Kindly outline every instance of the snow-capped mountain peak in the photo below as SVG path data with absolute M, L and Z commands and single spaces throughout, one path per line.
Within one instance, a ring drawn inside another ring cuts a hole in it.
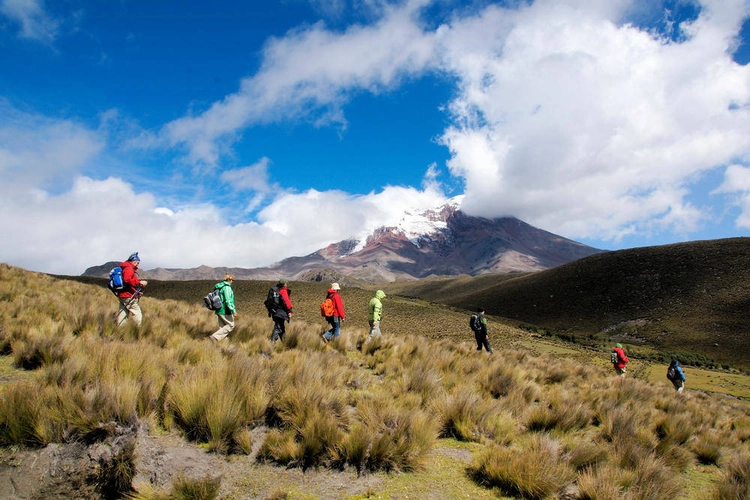
M 463 195 L 450 199 L 441 206 L 429 208 L 413 208 L 401 213 L 399 218 L 376 228 L 369 228 L 364 230 L 352 239 L 357 242 L 347 253 L 348 256 L 364 249 L 376 234 L 385 230 L 395 235 L 402 235 L 418 248 L 421 246 L 421 241 L 435 234 L 444 232 L 448 230 L 447 220 L 449 216 L 460 209 L 460 205 Z

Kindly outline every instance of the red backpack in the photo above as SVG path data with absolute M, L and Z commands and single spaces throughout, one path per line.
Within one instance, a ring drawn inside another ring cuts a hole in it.
M 321 312 L 321 316 L 326 317 L 330 317 L 334 316 L 335 308 L 333 300 L 329 297 L 322 302 L 320 306 Z

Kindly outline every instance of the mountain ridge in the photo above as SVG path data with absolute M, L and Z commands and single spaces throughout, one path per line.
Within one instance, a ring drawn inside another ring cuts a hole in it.
M 219 279 L 227 272 L 234 274 L 237 279 L 273 280 L 283 276 L 289 279 L 322 279 L 332 274 L 358 282 L 377 283 L 419 279 L 434 275 L 472 275 L 541 271 L 603 251 L 534 227 L 514 217 L 489 219 L 470 216 L 461 211 L 457 203 L 453 202 L 437 208 L 418 212 L 406 212 L 397 223 L 379 227 L 369 233 L 345 239 L 307 255 L 290 257 L 267 267 L 254 268 L 202 266 L 190 269 L 158 268 L 140 271 L 142 276 L 149 279 L 170 280 Z M 104 277 L 117 263 L 112 262 L 88 268 L 82 276 Z

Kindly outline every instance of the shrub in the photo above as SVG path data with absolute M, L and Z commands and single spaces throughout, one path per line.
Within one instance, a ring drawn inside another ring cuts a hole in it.
M 695 454 L 697 459 L 701 464 L 708 465 L 717 465 L 722 457 L 722 451 L 723 447 L 722 442 L 722 438 L 714 430 L 711 430 L 702 432 L 692 444 L 692 449 Z
M 132 482 L 137 472 L 134 461 L 135 457 L 135 448 L 136 442 L 134 439 L 127 442 L 114 456 L 111 461 L 105 463 L 100 467 L 96 480 L 97 484 L 97 488 L 105 498 L 116 498 L 132 490 Z
M 632 487 L 628 491 L 628 496 L 640 500 L 648 500 L 658 498 L 676 498 L 680 497 L 683 491 L 682 482 L 678 475 L 666 465 L 662 459 L 651 456 L 641 461 L 638 465 L 635 471 L 635 480 Z
M 422 465 L 424 459 L 433 446 L 437 435 L 437 428 L 435 422 L 419 409 L 412 409 L 394 406 L 393 401 L 385 397 L 364 399 L 357 406 L 358 421 L 354 423 L 343 443 L 343 457 L 360 471 L 368 470 L 373 471 L 382 470 L 407 471 L 419 469 Z
M 34 384 L 30 383 L 12 385 L 0 395 L 0 445 L 27 445 L 32 446 L 46 444 L 45 440 L 40 439 L 36 431 L 39 424 L 42 405 L 38 389 Z
M 47 333 L 43 332 L 33 332 L 26 336 L 25 340 L 13 343 L 13 348 L 14 366 L 27 370 L 35 370 L 43 366 L 47 366 L 57 362 L 63 361 L 66 355 L 63 340 L 62 328 L 58 327 L 49 326 L 55 330 Z
M 591 474 L 591 469 L 600 464 L 607 461 L 609 453 L 607 446 L 602 443 L 589 441 L 588 440 L 575 446 L 566 453 L 563 458 L 576 470 L 579 471 L 586 469 Z
M 469 470 L 470 475 L 477 483 L 490 487 L 499 487 L 504 494 L 534 499 L 544 499 L 562 490 L 574 481 L 576 475 L 566 462 L 560 459 L 560 452 L 558 444 L 545 435 L 533 435 L 524 446 L 505 448 L 493 445 L 477 456 Z
M 611 466 L 605 466 L 601 467 L 587 467 L 580 473 L 577 481 L 578 491 L 577 500 L 619 500 L 624 498 L 621 475 L 619 470 Z
M 478 426 L 478 421 L 483 410 L 483 399 L 476 393 L 469 391 L 456 391 L 458 394 L 449 394 L 432 403 L 432 407 L 439 418 L 440 428 L 439 437 L 451 437 L 463 441 L 479 441 Z
M 296 442 L 296 432 L 290 429 L 286 430 L 270 429 L 266 435 L 264 441 L 259 450 L 258 455 L 259 460 L 263 460 L 272 461 L 284 465 L 293 465 L 298 462 L 299 455 L 298 446 Z
M 170 498 L 176 500 L 212 500 L 218 497 L 221 481 L 221 477 L 213 478 L 192 479 L 180 474 L 173 482 Z
M 518 384 L 515 378 L 515 372 L 512 368 L 501 365 L 492 368 L 488 373 L 486 378 L 482 380 L 482 388 L 495 398 L 506 397 L 517 388 Z
M 750 498 L 750 454 L 746 452 L 732 456 L 725 469 L 723 476 L 717 484 L 713 497 L 718 500 L 729 499 L 743 499 Z

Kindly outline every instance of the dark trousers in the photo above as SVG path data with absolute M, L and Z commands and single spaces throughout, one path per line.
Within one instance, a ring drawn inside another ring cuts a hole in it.
M 280 318 L 273 316 L 274 325 L 271 338 L 274 343 L 280 339 L 283 341 L 285 334 L 285 318 Z
M 483 347 L 489 352 L 491 353 L 493 352 L 490 346 L 487 334 L 481 331 L 479 332 L 475 332 L 475 337 L 477 344 L 477 350 L 481 351 Z

